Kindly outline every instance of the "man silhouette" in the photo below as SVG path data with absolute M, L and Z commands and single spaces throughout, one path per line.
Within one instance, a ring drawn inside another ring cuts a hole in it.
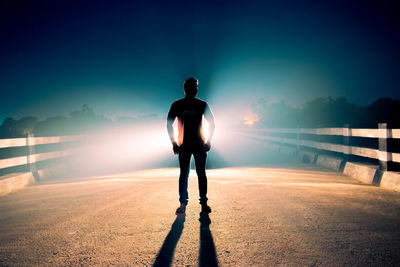
M 203 212 L 211 213 L 211 209 L 207 204 L 207 179 L 205 170 L 207 153 L 210 149 L 215 126 L 213 115 L 207 103 L 199 99 L 195 98 L 198 90 L 198 80 L 194 78 L 188 78 L 184 84 L 184 88 L 185 98 L 176 101 L 172 104 L 168 114 L 167 123 L 167 130 L 173 146 L 173 150 L 174 154 L 179 154 L 180 175 L 179 178 L 179 195 L 180 207 L 177 208 L 176 213 L 185 213 L 186 208 L 188 201 L 188 179 L 190 168 L 190 161 L 192 154 L 194 157 L 198 179 L 200 202 Z M 209 125 L 209 135 L 207 143 L 203 135 L 202 129 L 203 115 Z M 177 118 L 178 130 L 178 140 L 175 139 L 173 124 Z

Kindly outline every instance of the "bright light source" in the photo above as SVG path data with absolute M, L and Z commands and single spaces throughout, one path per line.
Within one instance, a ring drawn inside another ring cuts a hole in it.
M 165 122 L 140 124 L 115 128 L 108 131 L 103 131 L 97 134 L 91 134 L 88 138 L 86 145 L 82 147 L 82 153 L 77 159 L 76 164 L 83 170 L 109 171 L 120 169 L 136 169 L 140 168 L 155 167 L 161 161 L 168 157 L 168 155 L 173 156 L 172 150 L 165 125 Z

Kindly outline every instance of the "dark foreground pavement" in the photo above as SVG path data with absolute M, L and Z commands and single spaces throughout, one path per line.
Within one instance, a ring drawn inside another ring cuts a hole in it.
M 208 171 L 210 205 L 214 211 L 208 216 L 200 214 L 200 208 L 197 202 L 197 182 L 193 170 L 190 179 L 190 201 L 185 217 L 177 217 L 174 213 L 177 204 L 177 181 L 178 169 L 161 169 L 98 177 L 67 179 L 40 183 L 17 193 L 0 198 L 0 265 L 140 265 L 213 266 L 258 266 L 285 265 L 293 266 L 400 265 L 400 194 L 375 187 L 361 184 L 354 180 L 335 173 L 314 170 L 300 169 L 252 168 L 231 168 Z

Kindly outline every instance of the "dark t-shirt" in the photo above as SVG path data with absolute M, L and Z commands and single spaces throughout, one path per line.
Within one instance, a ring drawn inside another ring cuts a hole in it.
M 206 102 L 196 98 L 184 98 L 174 102 L 171 106 L 168 115 L 168 120 L 172 120 L 178 119 L 178 127 L 179 135 L 178 139 L 180 139 L 181 144 L 180 144 L 182 148 L 190 150 L 197 150 L 202 148 L 204 144 L 204 138 L 201 130 L 202 126 L 202 122 L 203 114 L 207 118 L 212 115 L 211 111 Z

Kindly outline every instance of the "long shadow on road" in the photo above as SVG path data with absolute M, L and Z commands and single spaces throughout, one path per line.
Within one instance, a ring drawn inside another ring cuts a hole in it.
M 211 223 L 208 213 L 201 212 L 199 220 L 200 222 L 200 241 L 199 262 L 199 266 L 205 266 L 214 267 L 218 266 L 218 261 L 215 247 L 214 242 L 209 226 Z M 175 249 L 183 231 L 185 219 L 185 214 L 181 215 L 178 215 L 172 225 L 170 231 L 164 241 L 160 249 L 155 261 L 153 265 L 155 267 L 166 266 L 170 266 L 172 262 L 174 254 Z
M 201 212 L 200 215 L 199 222 L 200 220 L 200 243 L 199 262 L 199 266 L 209 266 L 211 267 L 218 266 L 218 261 L 215 247 L 214 242 L 209 226 L 211 223 L 208 213 Z
M 153 266 L 157 267 L 164 266 L 170 266 L 172 261 L 175 249 L 178 242 L 181 236 L 184 226 L 185 218 L 185 214 L 182 214 L 177 216 L 171 227 L 171 229 L 164 241 L 163 245 L 160 249 Z

